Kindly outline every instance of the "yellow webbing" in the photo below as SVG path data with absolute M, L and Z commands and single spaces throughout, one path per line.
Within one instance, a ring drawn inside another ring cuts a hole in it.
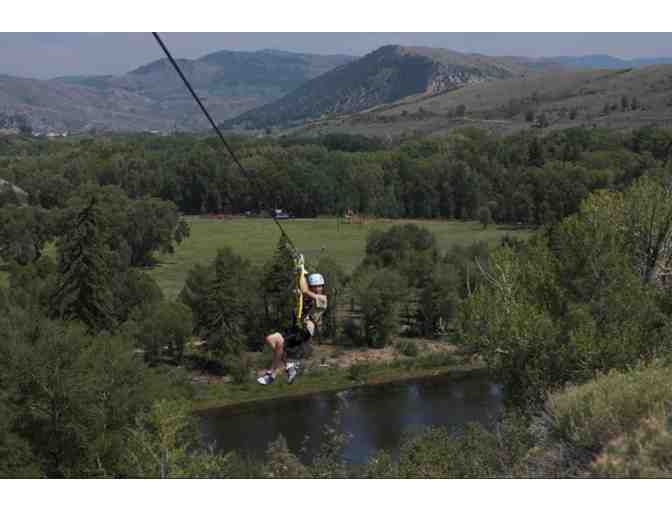
M 301 279 L 303 275 L 301 271 L 298 271 L 297 284 L 295 291 L 296 300 L 295 307 L 295 322 L 297 327 L 300 328 L 302 327 L 301 318 L 302 318 L 303 302 L 303 294 L 301 290 Z

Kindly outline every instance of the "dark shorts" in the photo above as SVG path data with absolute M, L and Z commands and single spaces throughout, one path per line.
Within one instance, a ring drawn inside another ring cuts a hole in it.
M 306 354 L 309 348 L 309 343 L 311 339 L 310 333 L 306 329 L 291 328 L 282 332 L 281 331 L 284 341 L 284 349 L 288 356 L 294 358 L 301 358 Z

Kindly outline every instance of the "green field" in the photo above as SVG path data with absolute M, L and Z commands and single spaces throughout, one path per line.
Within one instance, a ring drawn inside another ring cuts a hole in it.
M 396 224 L 413 223 L 423 226 L 434 233 L 441 249 L 446 250 L 455 245 L 468 245 L 476 241 L 485 241 L 493 245 L 506 234 L 524 237 L 530 236 L 528 231 L 492 226 L 485 231 L 478 222 L 419 220 L 372 220 L 364 224 L 338 224 L 334 218 L 314 219 L 296 219 L 283 222 L 283 226 L 297 247 L 306 257 L 308 268 L 323 251 L 339 262 L 347 272 L 351 272 L 363 258 L 367 234 L 374 229 L 384 230 Z M 279 232 L 272 219 L 257 219 L 239 218 L 222 220 L 188 217 L 192 235 L 176 249 L 174 254 L 163 254 L 158 257 L 160 263 L 148 272 L 154 277 L 168 298 L 174 299 L 182 288 L 189 269 L 198 263 L 209 264 L 215 257 L 218 249 L 228 245 L 238 254 L 260 266 L 271 257 L 279 239 Z M 7 285 L 7 273 L 0 270 L 0 287 Z M 48 254 L 55 255 L 51 247 Z
M 493 244 L 507 233 L 522 237 L 529 236 L 528 232 L 500 227 L 484 230 L 479 223 L 453 221 L 373 220 L 364 225 L 341 224 L 339 229 L 335 218 L 299 219 L 282 222 L 283 226 L 300 252 L 304 253 L 308 267 L 323 251 L 334 258 L 350 273 L 363 258 L 368 231 L 375 229 L 385 230 L 395 224 L 414 223 L 422 226 L 434 233 L 441 249 L 446 250 L 455 245 L 468 245 L 475 241 L 484 241 Z M 253 219 L 243 218 L 220 220 L 193 217 L 189 219 L 191 227 L 191 236 L 177 248 L 174 254 L 161 255 L 159 265 L 150 271 L 168 298 L 174 298 L 182 289 L 188 270 L 197 263 L 209 264 L 216 255 L 218 249 L 228 245 L 238 254 L 250 260 L 257 265 L 261 265 L 271 257 L 279 239 L 279 232 L 272 219 Z

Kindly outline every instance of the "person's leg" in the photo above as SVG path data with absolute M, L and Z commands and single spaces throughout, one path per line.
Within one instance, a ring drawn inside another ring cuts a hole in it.
M 285 356 L 284 347 L 285 340 L 282 334 L 278 333 L 274 333 L 266 338 L 266 342 L 270 345 L 273 353 L 273 359 L 270 371 L 275 377 L 277 372 L 283 368 L 285 363 L 284 360 Z
M 269 345 L 272 351 L 273 355 L 272 363 L 270 369 L 263 375 L 257 379 L 258 382 L 265 385 L 270 384 L 275 380 L 276 372 L 283 366 L 284 344 L 284 337 L 279 333 L 276 333 L 269 335 L 265 338 L 265 342 Z

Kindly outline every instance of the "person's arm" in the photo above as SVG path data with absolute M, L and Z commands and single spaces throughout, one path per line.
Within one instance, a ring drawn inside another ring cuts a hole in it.
M 303 294 L 313 299 L 317 299 L 318 295 L 310 291 L 307 281 L 306 277 L 307 273 L 303 267 L 300 268 L 301 274 L 300 281 L 300 289 Z

